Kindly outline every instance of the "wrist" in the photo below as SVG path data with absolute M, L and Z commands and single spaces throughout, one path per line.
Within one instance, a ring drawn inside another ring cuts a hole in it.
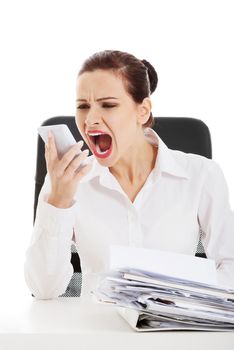
M 55 207 L 63 209 L 66 209 L 70 207 L 74 204 L 74 200 L 59 198 L 55 196 L 51 195 L 49 195 L 47 201 L 47 203 Z

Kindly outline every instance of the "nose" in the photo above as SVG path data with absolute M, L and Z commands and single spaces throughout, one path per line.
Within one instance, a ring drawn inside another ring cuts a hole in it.
M 90 108 L 89 111 L 86 116 L 85 123 L 88 127 L 92 126 L 93 125 L 99 125 L 102 119 L 101 113 L 96 110 L 94 109 L 96 108 Z

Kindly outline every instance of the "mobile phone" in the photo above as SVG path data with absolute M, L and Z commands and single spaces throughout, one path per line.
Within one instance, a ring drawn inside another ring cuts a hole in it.
M 66 124 L 56 124 L 58 125 L 54 125 L 42 126 L 37 129 L 39 134 L 43 140 L 47 145 L 48 141 L 48 132 L 51 131 L 54 137 L 58 155 L 59 159 L 61 159 L 64 154 L 75 144 L 77 143 L 70 130 Z M 87 158 L 86 160 L 82 162 L 77 170 L 79 170 L 88 163 L 86 163 Z M 78 154 L 78 155 L 83 152 L 81 150 Z

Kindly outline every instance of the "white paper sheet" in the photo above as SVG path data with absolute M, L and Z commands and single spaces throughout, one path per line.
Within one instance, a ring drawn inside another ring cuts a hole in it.
M 168 252 L 152 249 L 118 246 L 110 246 L 110 268 L 111 270 L 129 267 L 148 271 L 177 278 L 184 279 L 206 284 L 217 285 L 217 280 L 215 264 L 214 260 L 201 258 L 193 256 Z

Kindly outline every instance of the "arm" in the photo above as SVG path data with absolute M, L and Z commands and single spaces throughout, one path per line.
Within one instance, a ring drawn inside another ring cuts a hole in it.
M 204 184 L 200 200 L 198 214 L 198 218 L 201 228 L 204 233 L 202 241 L 207 257 L 215 260 L 217 269 L 218 282 L 220 285 L 227 286 L 234 288 L 234 212 L 230 209 L 228 190 L 227 184 L 220 166 L 214 161 L 208 160 L 206 166 L 207 167 L 206 171 Z
M 73 268 L 70 262 L 71 254 L 71 247 L 75 214 L 75 204 L 69 208 L 63 209 L 55 207 L 47 202 L 47 194 L 50 190 L 49 180 L 47 176 L 39 196 L 38 202 L 37 213 L 33 231 L 31 241 L 26 253 L 25 270 L 25 277 L 27 285 L 35 297 L 41 299 L 55 298 L 65 292 L 73 273 Z
M 61 159 L 59 159 L 54 138 L 51 134 L 45 150 L 45 155 L 48 174 L 46 178 L 38 200 L 37 213 L 32 237 L 30 245 L 26 253 L 25 272 L 25 276 L 26 282 L 35 297 L 42 299 L 55 298 L 64 293 L 73 273 L 73 268 L 70 262 L 71 254 L 71 243 L 73 235 L 73 228 L 75 220 L 75 204 L 73 199 L 77 189 L 78 183 L 87 172 L 91 169 L 91 165 L 87 165 L 77 172 L 78 167 L 87 156 L 87 150 L 79 154 L 83 142 L 79 142 L 70 148 Z

